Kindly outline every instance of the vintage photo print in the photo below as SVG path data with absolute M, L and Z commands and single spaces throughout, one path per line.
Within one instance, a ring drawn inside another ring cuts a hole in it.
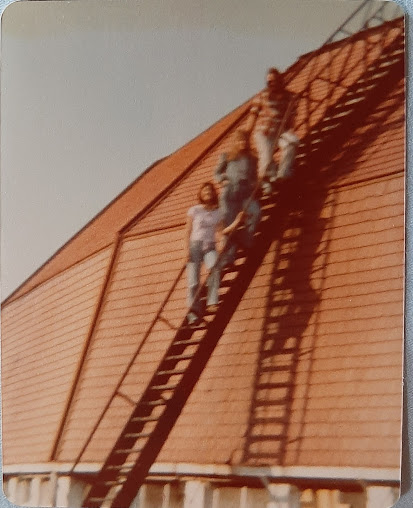
M 1 142 L 2 268 L 1 347 L 3 491 L 14 505 L 38 507 L 191 508 L 390 508 L 400 495 L 404 298 L 405 88 L 404 12 L 397 3 L 371 0 L 175 0 L 82 1 L 21 1 L 9 5 L 2 17 Z

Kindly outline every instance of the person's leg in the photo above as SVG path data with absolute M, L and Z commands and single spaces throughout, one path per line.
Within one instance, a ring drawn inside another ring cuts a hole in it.
M 220 196 L 219 203 L 220 209 L 223 217 L 224 227 L 229 226 L 235 219 L 239 211 L 239 203 L 237 199 L 236 193 L 231 182 L 229 182 L 222 190 Z
M 223 186 L 220 192 L 219 205 L 225 225 L 230 224 L 231 220 L 231 208 L 230 197 L 231 191 L 230 184 L 228 183 L 224 186 Z
M 264 178 L 268 176 L 268 172 L 270 168 L 271 163 L 273 163 L 273 159 L 275 144 L 275 138 L 266 136 L 260 131 L 256 131 L 254 134 L 254 143 L 257 151 L 258 163 L 257 171 L 258 173 L 258 178 L 262 180 Z
M 283 134 L 280 138 L 278 143 L 281 150 L 280 162 L 277 174 L 275 179 L 279 179 L 288 178 L 292 175 L 292 166 L 294 162 L 298 144 L 299 140 L 295 135 L 295 134 L 289 131 Z
M 225 203 L 223 199 L 221 211 L 225 210 L 224 217 L 224 226 L 226 227 L 233 223 L 239 213 L 242 209 L 242 201 L 236 199 L 236 195 L 232 190 L 225 194 Z M 236 241 L 237 233 L 235 232 L 230 235 L 224 235 L 224 240 L 225 248 L 219 262 L 221 269 L 233 263 L 234 261 L 237 248 Z M 228 185 L 228 190 L 231 188 Z
M 261 217 L 261 211 L 260 206 L 257 200 L 251 200 L 247 206 L 246 215 L 245 227 L 244 244 L 246 248 L 251 247 L 253 242 L 253 237 L 256 230 Z
M 210 250 L 205 254 L 204 258 L 205 264 L 210 273 L 207 280 L 208 291 L 207 298 L 207 305 L 217 305 L 219 296 L 218 293 L 220 282 L 220 267 L 218 262 L 217 264 L 218 257 L 218 253 L 214 250 Z
M 234 263 L 237 249 L 237 244 L 235 240 L 235 235 L 233 234 L 230 239 L 228 236 L 224 236 L 225 240 L 225 246 L 224 251 L 219 262 L 220 268 L 221 270 L 226 267 Z
M 192 242 L 190 245 L 189 260 L 187 264 L 187 278 L 188 282 L 187 303 L 190 310 L 188 314 L 188 321 L 191 322 L 195 321 L 200 315 L 200 307 L 199 296 L 197 293 L 199 289 L 200 271 L 202 260 L 202 251 L 201 242 Z

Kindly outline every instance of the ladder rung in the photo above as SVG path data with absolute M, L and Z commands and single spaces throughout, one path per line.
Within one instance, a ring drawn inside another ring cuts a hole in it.
M 112 486 L 119 485 L 119 486 L 123 484 L 127 480 L 114 480 L 110 481 L 106 481 L 102 483 L 106 486 Z
M 181 375 L 185 373 L 187 371 L 184 369 L 181 369 L 177 370 L 166 370 L 157 372 L 158 377 L 159 376 L 168 375 Z
M 148 406 L 157 406 L 166 405 L 167 401 L 163 399 L 158 399 L 156 400 L 152 400 L 142 401 L 140 404 Z
M 131 422 L 148 422 L 157 421 L 160 419 L 157 417 L 150 416 L 146 417 L 135 417 L 131 418 Z
M 106 466 L 105 470 L 112 470 L 116 471 L 125 470 L 125 474 L 127 472 L 126 469 L 131 470 L 131 467 L 124 464 L 119 464 L 121 465 L 110 465 Z
M 135 439 L 141 438 L 145 438 L 150 437 L 152 433 L 127 433 L 123 436 L 126 438 L 137 438 Z
M 180 340 L 173 343 L 172 346 L 184 346 L 195 345 L 199 344 L 202 340 L 203 339 L 189 339 L 187 340 Z
M 201 322 L 195 325 L 193 324 L 185 324 L 178 329 L 182 331 L 185 330 L 193 331 L 192 332 L 206 329 L 205 323 L 202 320 Z
M 183 360 L 192 359 L 193 357 L 193 355 L 172 355 L 165 358 L 166 361 L 175 360 Z
M 179 385 L 175 384 L 173 385 L 155 385 L 150 387 L 151 390 L 170 391 L 173 390 Z
M 141 449 L 119 449 L 114 451 L 115 454 L 132 454 L 139 453 L 141 452 L 143 448 L 139 448 Z

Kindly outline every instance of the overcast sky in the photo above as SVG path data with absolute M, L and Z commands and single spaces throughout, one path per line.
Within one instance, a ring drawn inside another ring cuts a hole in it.
M 298 56 L 317 48 L 346 18 L 360 4 L 360 0 L 114 0 L 110 2 L 80 0 L 71 2 L 16 2 L 7 8 L 2 17 L 2 111 L 1 126 L 2 300 L 18 286 L 143 171 L 151 163 L 177 149 L 250 97 L 263 87 L 266 68 L 276 66 L 283 70 L 294 62 Z

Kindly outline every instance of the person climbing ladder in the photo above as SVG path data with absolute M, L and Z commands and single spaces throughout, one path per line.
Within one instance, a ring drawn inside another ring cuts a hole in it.
M 246 130 L 252 131 L 252 140 L 258 154 L 258 176 L 262 183 L 263 192 L 267 194 L 271 192 L 273 182 L 279 179 L 288 178 L 292 173 L 292 168 L 299 139 L 292 130 L 295 116 L 294 95 L 285 89 L 283 78 L 279 70 L 273 67 L 267 71 L 267 87 L 253 100 L 247 121 Z M 280 162 L 277 170 L 273 158 L 278 137 L 278 146 L 281 150 Z
M 245 228 L 225 238 L 226 252 L 222 261 L 222 266 L 229 265 L 234 262 L 236 250 L 238 246 L 248 250 L 253 244 L 253 237 L 260 219 L 261 212 L 259 203 L 254 194 L 257 189 L 257 159 L 251 154 L 248 138 L 248 132 L 240 128 L 235 132 L 232 146 L 228 153 L 223 153 L 220 158 L 219 163 L 214 173 L 215 181 L 221 185 L 221 189 L 219 201 L 225 227 L 233 224 L 233 229 L 243 221 Z
M 188 210 L 187 219 L 188 259 L 187 267 L 188 289 L 187 297 L 189 310 L 187 320 L 190 325 L 196 325 L 202 320 L 203 310 L 199 296 L 201 267 L 203 261 L 210 272 L 207 279 L 207 309 L 211 312 L 216 312 L 218 303 L 218 293 L 220 282 L 220 263 L 217 263 L 219 255 L 217 245 L 222 243 L 222 235 L 228 235 L 237 227 L 238 221 L 224 228 L 223 215 L 218 205 L 218 196 L 214 185 L 210 182 L 205 182 L 201 186 L 198 196 L 199 203 Z

